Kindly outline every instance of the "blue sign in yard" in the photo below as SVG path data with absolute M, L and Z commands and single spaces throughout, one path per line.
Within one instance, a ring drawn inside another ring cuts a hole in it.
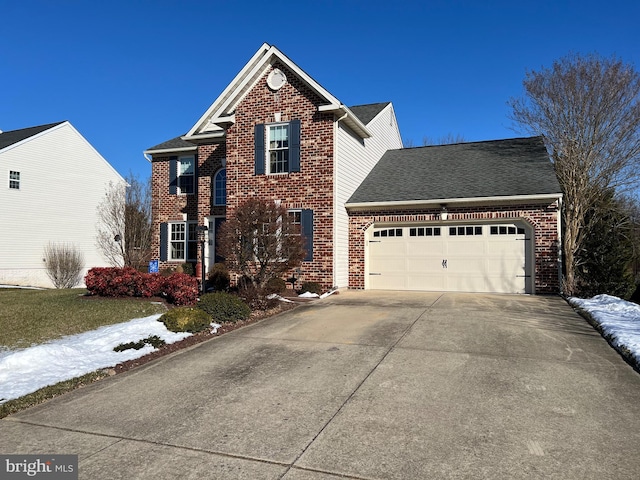
M 159 271 L 159 261 L 157 260 L 151 260 L 149 263 L 148 272 L 151 273 L 158 273 Z

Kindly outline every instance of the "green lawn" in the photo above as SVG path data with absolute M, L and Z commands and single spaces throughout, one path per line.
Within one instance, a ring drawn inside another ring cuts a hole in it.
M 39 290 L 0 288 L 0 347 L 22 348 L 65 336 L 92 330 L 102 326 L 114 324 L 167 311 L 163 305 L 153 304 L 149 299 L 118 299 L 86 297 L 86 289 Z

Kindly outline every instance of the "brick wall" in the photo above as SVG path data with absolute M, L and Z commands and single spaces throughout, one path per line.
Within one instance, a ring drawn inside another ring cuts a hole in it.
M 350 212 L 349 237 L 349 287 L 355 289 L 363 289 L 365 285 L 365 232 L 373 223 L 433 222 L 451 224 L 456 222 L 513 220 L 520 219 L 528 222 L 533 228 L 535 242 L 534 253 L 534 282 L 535 294 L 556 293 L 560 291 L 559 278 L 558 212 L 558 206 L 555 202 L 548 205 L 533 205 L 448 208 L 448 219 L 444 222 L 440 221 L 440 209 L 399 209 L 386 211 Z
M 169 171 L 170 156 L 180 156 L 180 153 L 152 157 L 152 212 L 153 234 L 152 246 L 153 258 L 160 259 L 160 224 L 173 221 L 186 221 L 196 221 L 202 225 L 206 216 L 215 215 L 224 215 L 225 207 L 212 207 L 211 190 L 213 176 L 222 165 L 222 161 L 225 155 L 225 145 L 225 143 L 199 146 L 196 157 L 197 167 L 196 195 L 178 195 L 169 193 L 170 176 Z M 175 266 L 181 262 L 160 262 L 160 269 Z M 183 155 L 193 154 L 196 152 L 184 152 Z M 200 253 L 198 249 L 198 262 L 200 258 Z
M 314 216 L 313 261 L 303 263 L 301 281 L 318 281 L 326 290 L 333 285 L 333 188 L 334 124 L 333 113 L 318 113 L 318 106 L 325 102 L 282 65 L 276 64 L 263 75 L 235 108 L 235 123 L 226 131 L 226 144 L 198 145 L 198 162 L 197 195 L 182 196 L 169 194 L 169 156 L 153 157 L 152 170 L 154 243 L 153 249 L 159 259 L 159 224 L 168 221 L 182 221 L 185 212 L 189 221 L 197 221 L 201 225 L 207 215 L 232 215 L 235 208 L 251 196 L 280 201 L 287 209 L 312 209 Z M 254 124 L 275 122 L 275 113 L 279 113 L 282 122 L 297 119 L 301 121 L 300 172 L 271 175 L 254 175 Z M 227 207 L 211 207 L 211 185 L 215 172 L 221 167 L 222 158 L 226 158 L 227 188 Z M 287 75 L 287 82 L 277 93 L 268 88 L 266 78 L 271 69 L 278 67 Z M 161 263 L 162 269 L 171 263 Z
M 287 83 L 277 92 L 270 91 L 266 81 L 268 70 L 235 109 L 235 122 L 227 131 L 227 208 L 229 216 L 247 198 L 256 197 L 278 200 L 288 209 L 312 209 L 314 214 L 313 262 L 303 262 L 301 280 L 318 282 L 325 288 L 331 287 L 333 280 L 333 169 L 334 140 L 333 135 L 333 114 L 324 114 L 317 111 L 319 105 L 324 102 L 292 73 L 282 65 L 276 64 L 287 76 Z M 300 172 L 270 175 L 254 175 L 254 124 L 275 122 L 275 113 L 279 113 L 282 122 L 297 119 L 301 121 Z

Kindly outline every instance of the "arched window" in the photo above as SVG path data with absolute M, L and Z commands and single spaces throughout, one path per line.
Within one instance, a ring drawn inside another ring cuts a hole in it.
M 222 206 L 226 205 L 226 168 L 221 168 L 223 169 L 218 170 L 214 176 L 213 187 L 214 190 L 213 195 L 213 206 Z

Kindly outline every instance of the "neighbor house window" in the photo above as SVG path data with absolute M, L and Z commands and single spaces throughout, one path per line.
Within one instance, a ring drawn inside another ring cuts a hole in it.
M 222 206 L 226 205 L 226 169 L 222 169 L 218 170 L 214 177 L 213 186 L 214 190 L 213 194 L 214 204 L 216 206 Z
M 182 222 L 178 223 L 169 223 L 169 256 L 168 260 L 175 261 L 195 261 L 197 256 L 197 236 L 196 229 L 197 223 L 193 222 Z
M 20 172 L 16 171 L 9 171 L 9 188 L 12 189 L 19 189 L 20 187 Z
M 268 173 L 274 174 L 279 173 L 285 173 L 289 171 L 289 124 L 280 124 L 278 125 L 270 125 L 268 129 Z

